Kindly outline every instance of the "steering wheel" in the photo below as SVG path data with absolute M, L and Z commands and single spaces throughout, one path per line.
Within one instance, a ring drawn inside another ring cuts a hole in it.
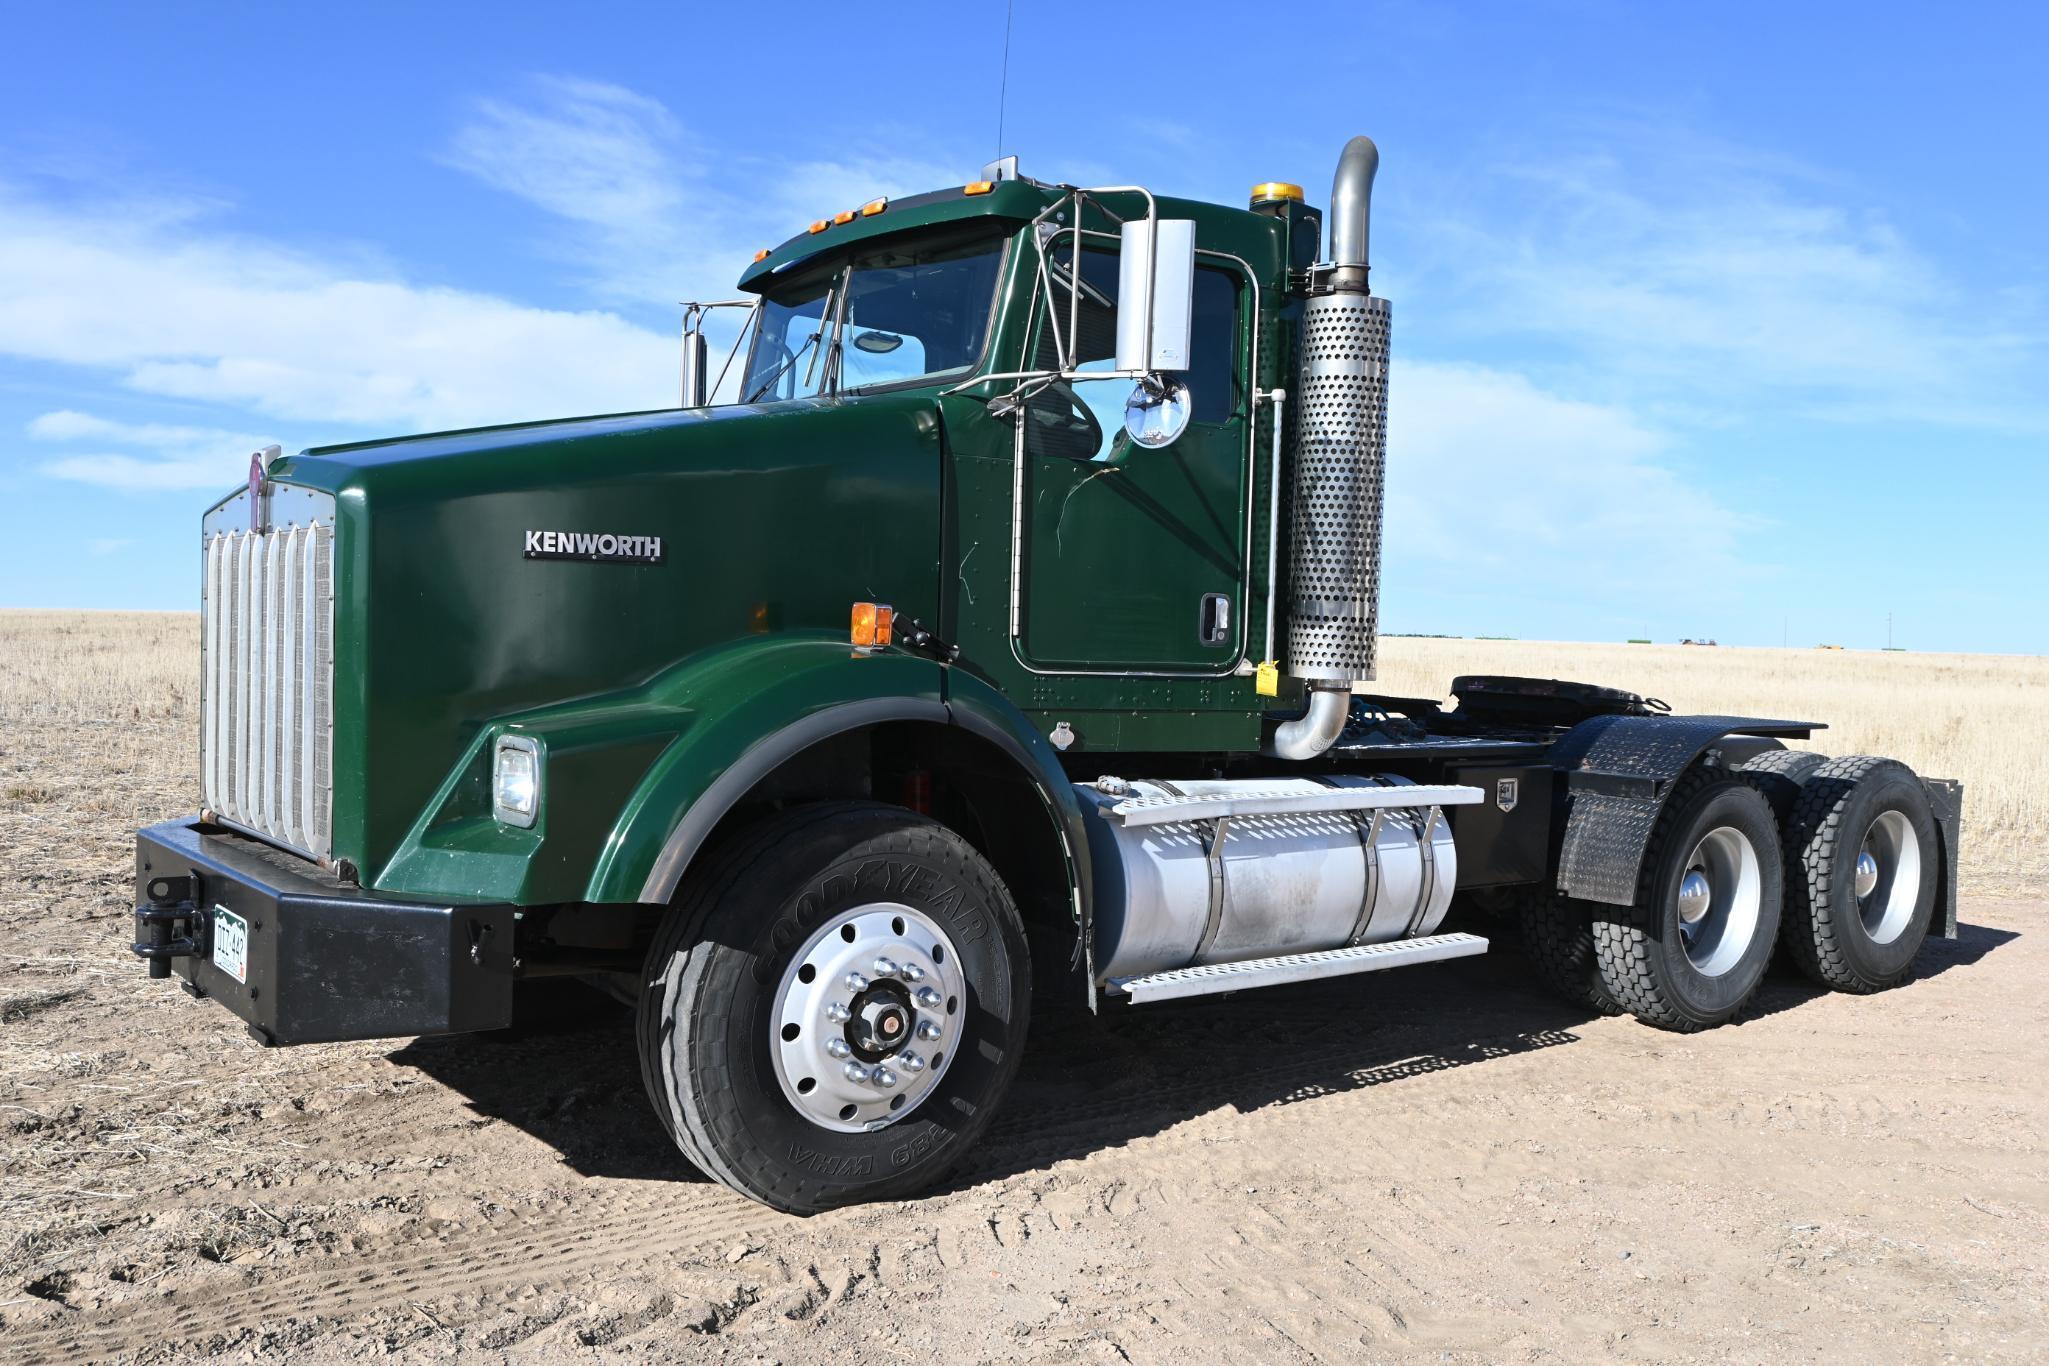
M 1027 424 L 1027 449 L 1043 454 L 1076 460 L 1092 460 L 1104 445 L 1102 427 L 1092 411 L 1078 399 L 1070 385 L 1056 382 L 1048 385 L 1042 394 L 1027 402 L 1024 409 Z M 1058 403 L 1045 402 L 1048 397 L 1058 398 Z

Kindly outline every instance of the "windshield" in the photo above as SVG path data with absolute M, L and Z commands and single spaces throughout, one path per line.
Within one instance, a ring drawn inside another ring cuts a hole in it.
M 978 362 L 984 345 L 1005 239 L 983 237 L 967 242 L 907 244 L 872 248 L 834 271 L 774 288 L 765 297 L 741 392 L 743 402 L 808 396 L 964 374 Z

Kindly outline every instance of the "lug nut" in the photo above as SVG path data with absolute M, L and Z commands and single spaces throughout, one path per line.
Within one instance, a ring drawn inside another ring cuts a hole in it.
M 876 1086 L 886 1089 L 895 1087 L 898 1081 L 897 1074 L 886 1066 L 876 1066 L 869 1077 Z
M 902 1052 L 898 1057 L 898 1065 L 907 1073 L 916 1074 L 924 1070 L 926 1062 L 917 1052 Z
M 898 970 L 898 975 L 905 981 L 914 985 L 924 980 L 926 976 L 924 969 L 916 964 L 912 963 L 905 963 Z
M 829 1022 L 836 1024 L 844 1024 L 850 1017 L 850 1011 L 846 1004 L 838 1002 L 828 1003 L 825 1014 Z
M 837 1060 L 843 1060 L 849 1057 L 851 1053 L 850 1047 L 843 1038 L 830 1038 L 825 1045 L 825 1049 L 829 1056 Z
M 931 1020 L 922 1020 L 917 1027 L 917 1037 L 923 1041 L 930 1042 L 939 1040 L 942 1036 L 942 1030 L 938 1022 Z
M 858 1062 L 849 1061 L 845 1066 L 843 1072 L 847 1080 L 858 1084 L 870 1082 L 871 1074 L 867 1067 Z
M 887 978 L 896 976 L 899 972 L 899 966 L 886 956 L 877 958 L 872 965 L 875 975 L 879 978 Z
M 869 979 L 857 971 L 847 973 L 843 983 L 850 992 L 857 994 L 866 990 L 870 984 Z
M 936 989 L 929 987 L 920 987 L 915 994 L 916 1001 L 920 1006 L 930 1009 L 935 1009 L 941 1005 L 943 997 Z

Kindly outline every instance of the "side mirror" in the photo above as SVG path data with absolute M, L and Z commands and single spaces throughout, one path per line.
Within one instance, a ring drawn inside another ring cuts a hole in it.
M 701 331 L 686 329 L 682 337 L 681 384 L 681 408 L 703 408 L 708 403 L 707 386 L 708 350 L 706 340 Z
M 1127 373 L 1181 372 L 1190 367 L 1195 245 L 1193 220 L 1132 220 L 1122 225 L 1116 354 L 1116 370 Z

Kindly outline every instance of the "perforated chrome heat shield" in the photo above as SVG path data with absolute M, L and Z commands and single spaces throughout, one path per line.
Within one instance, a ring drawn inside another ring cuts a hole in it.
M 1369 680 L 1375 677 L 1378 586 L 1383 499 L 1390 309 L 1387 299 L 1346 291 L 1310 298 L 1303 314 L 1299 398 L 1294 407 L 1294 500 L 1290 550 L 1290 598 L 1286 654 L 1287 672 L 1301 679 L 1339 682 Z

